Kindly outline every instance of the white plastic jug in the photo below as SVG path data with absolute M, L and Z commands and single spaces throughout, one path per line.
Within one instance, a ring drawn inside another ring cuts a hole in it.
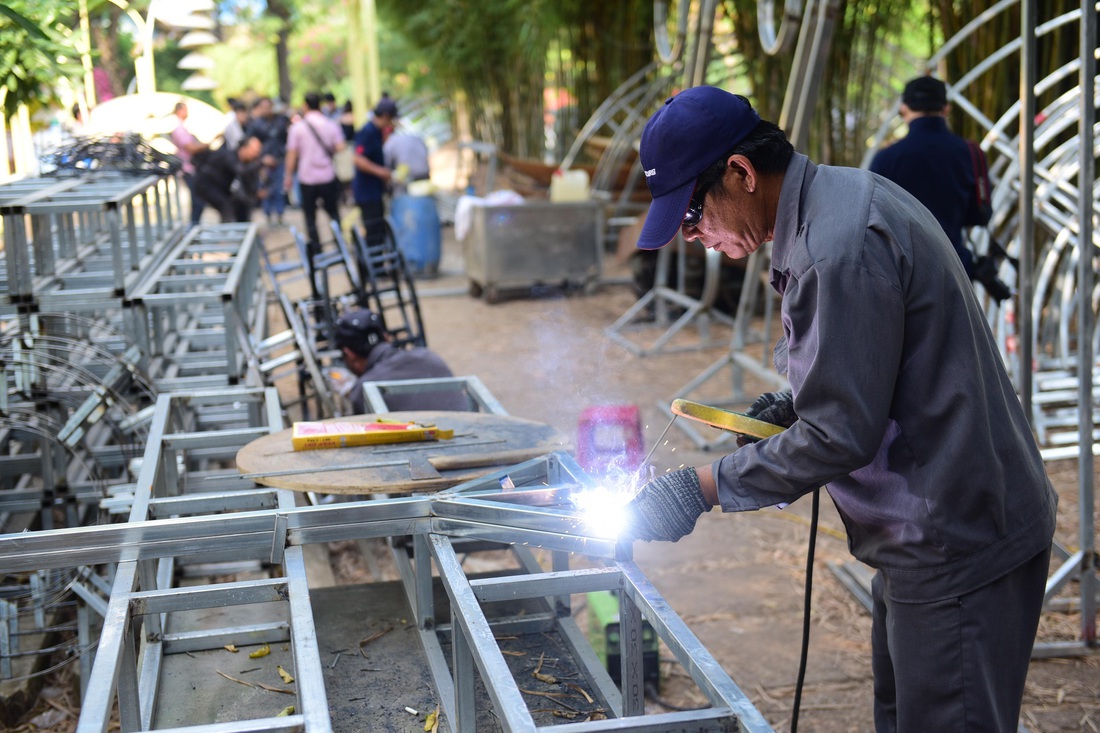
M 589 176 L 586 170 L 580 169 L 557 169 L 551 177 L 549 196 L 550 202 L 576 202 L 589 200 Z

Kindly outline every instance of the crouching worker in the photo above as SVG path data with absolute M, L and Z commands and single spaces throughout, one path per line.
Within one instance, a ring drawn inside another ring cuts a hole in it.
M 776 368 L 788 377 L 791 393 L 768 393 L 750 407 L 749 414 L 788 428 L 778 435 L 746 445 L 708 465 L 668 472 L 645 486 L 630 505 L 631 538 L 675 541 L 693 530 L 699 515 L 717 505 L 729 513 L 784 505 L 824 485 L 846 526 L 851 553 L 878 571 L 873 582 L 872 657 L 875 729 L 880 732 L 1015 731 L 1044 594 L 1057 501 L 1017 395 L 959 257 L 936 218 L 903 188 L 869 171 L 815 164 L 793 148 L 779 127 L 761 119 L 745 98 L 713 87 L 696 87 L 672 98 L 647 121 L 639 152 L 653 201 L 637 246 L 658 249 L 679 234 L 738 259 L 772 241 L 770 283 L 781 298 L 782 338 L 775 351 Z
M 421 347 L 399 348 L 391 343 L 381 318 L 370 310 L 356 308 L 341 315 L 335 327 L 334 344 L 342 353 L 345 365 L 356 378 L 345 396 L 355 414 L 366 413 L 363 385 L 368 382 L 453 377 L 452 372 L 440 356 L 428 349 Z M 414 393 L 390 393 L 385 397 L 389 411 L 429 410 L 450 411 L 469 411 L 469 401 L 463 390 L 457 389 L 433 390 Z

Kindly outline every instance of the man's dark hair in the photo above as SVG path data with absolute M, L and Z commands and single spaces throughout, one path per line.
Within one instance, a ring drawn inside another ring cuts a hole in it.
M 946 84 L 941 80 L 931 76 L 922 76 L 911 80 L 903 87 L 902 100 L 911 111 L 923 113 L 935 113 L 942 112 L 947 104 L 947 95 Z
M 272 102 L 271 98 L 266 96 L 261 96 L 254 101 L 251 106 L 251 110 L 254 111 L 259 107 L 265 102 Z
M 329 102 L 335 103 L 336 99 L 333 93 L 329 92 L 324 94 L 324 101 Z
M 759 174 L 766 175 L 781 173 L 785 171 L 794 153 L 794 149 L 781 128 L 769 121 L 761 120 L 745 138 L 728 150 L 717 160 L 697 177 L 696 189 L 700 189 L 717 181 L 724 175 L 728 159 L 734 155 L 741 155 L 747 158 Z
M 255 134 L 251 133 L 246 133 L 240 142 L 237 148 L 237 155 L 240 156 L 241 152 L 245 150 L 251 143 L 251 141 L 255 140 L 259 142 L 261 146 L 261 152 L 263 140 Z
M 304 100 L 307 109 L 312 110 L 320 110 L 320 96 L 315 92 L 310 92 L 305 95 Z

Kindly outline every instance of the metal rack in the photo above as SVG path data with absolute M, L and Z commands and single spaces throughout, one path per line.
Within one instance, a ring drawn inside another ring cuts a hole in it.
M 261 244 L 254 224 L 225 224 L 215 227 L 197 227 L 164 253 L 159 263 L 130 293 L 126 303 L 131 330 L 145 353 L 159 362 L 158 389 L 165 390 L 231 385 L 244 382 L 253 341 L 249 336 L 266 332 L 266 297 L 261 271 Z
M 279 420 L 274 391 L 223 390 L 196 395 L 160 397 L 128 523 L 0 538 L 0 567 L 21 571 L 85 564 L 118 563 L 78 731 L 103 730 L 116 697 L 124 730 L 149 728 L 170 690 L 159 688 L 160 670 L 173 654 L 217 648 L 241 639 L 288 639 L 292 648 L 298 712 L 286 718 L 248 717 L 250 706 L 241 700 L 239 719 L 218 723 L 216 731 L 331 730 L 302 554 L 305 545 L 346 539 L 411 537 L 411 542 L 392 543 L 423 655 L 428 661 L 440 704 L 453 730 L 475 731 L 477 706 L 486 702 L 475 694 L 475 667 L 501 727 L 508 731 L 686 730 L 771 730 L 760 714 L 628 558 L 628 548 L 586 533 L 569 507 L 569 495 L 591 482 L 567 454 L 550 454 L 432 496 L 294 508 L 283 492 L 266 489 L 220 492 L 235 477 L 208 469 L 231 449 Z M 493 634 L 548 633 L 558 633 L 583 671 L 585 681 L 608 720 L 538 726 Z M 711 703 L 704 710 L 644 715 L 639 638 L 643 618 L 650 623 Z M 569 594 L 619 590 L 623 645 L 621 694 L 570 616 Z M 288 617 L 259 629 L 221 628 L 187 636 L 170 632 L 171 616 L 187 609 L 265 602 L 288 605 Z M 181 562 L 206 562 L 228 555 L 265 560 L 278 568 L 282 578 L 171 588 L 172 570 Z M 455 553 L 468 541 L 511 547 L 522 565 L 519 576 L 469 579 Z M 507 599 L 538 599 L 542 612 L 489 617 L 483 607 Z M 235 418 L 217 429 L 205 424 L 196 410 L 201 405 L 231 409 Z M 569 570 L 570 552 L 604 559 L 606 568 Z M 451 620 L 440 619 L 434 596 L 434 584 L 444 585 Z M 553 570 L 545 571 L 530 552 L 532 546 L 553 551 Z M 215 481 L 212 493 L 192 493 L 207 480 Z M 216 730 L 201 723 L 172 730 Z M 432 562 L 440 577 L 433 582 Z
M 6 303 L 13 305 L 37 305 L 40 310 L 102 314 L 121 305 L 121 298 L 142 278 L 142 271 L 153 265 L 165 242 L 178 235 L 178 206 L 171 205 L 175 193 L 168 179 L 151 175 L 138 179 L 115 174 L 102 174 L 54 182 L 21 196 L 5 197 L 0 186 L 0 197 L 8 199 L 0 208 L 4 226 L 8 284 Z

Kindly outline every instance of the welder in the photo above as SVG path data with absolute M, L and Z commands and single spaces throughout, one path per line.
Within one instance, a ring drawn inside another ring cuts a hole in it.
M 851 553 L 877 571 L 872 584 L 874 715 L 876 731 L 1015 731 L 1044 593 L 1057 501 L 1017 396 L 959 258 L 934 216 L 900 186 L 865 170 L 817 165 L 793 149 L 780 127 L 761 119 L 747 99 L 714 87 L 695 87 L 673 97 L 647 121 L 639 155 L 653 200 L 637 246 L 659 249 L 678 234 L 737 259 L 772 241 L 770 283 L 780 297 L 783 334 L 774 352 L 776 369 L 786 375 L 792 391 L 763 394 L 746 413 L 788 428 L 779 434 L 742 447 L 708 465 L 671 471 L 646 484 L 629 506 L 630 537 L 673 542 L 692 531 L 699 516 L 717 504 L 726 512 L 785 505 L 824 485 L 846 526 Z

